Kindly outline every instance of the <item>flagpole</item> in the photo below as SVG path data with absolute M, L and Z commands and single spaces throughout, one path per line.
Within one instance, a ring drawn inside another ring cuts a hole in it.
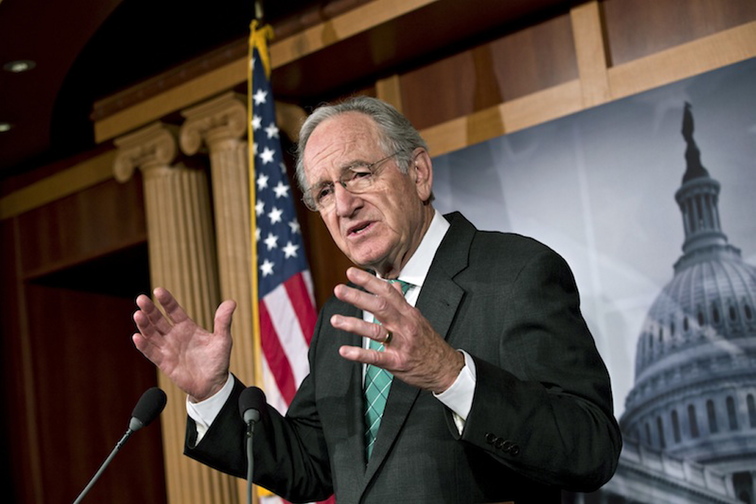
M 256 200 L 254 148 L 254 139 L 252 125 L 252 117 L 253 113 L 251 96 L 253 87 L 252 78 L 253 73 L 252 69 L 254 48 L 253 43 L 253 33 L 257 19 L 250 23 L 250 35 L 248 45 L 248 55 L 247 62 L 248 66 L 247 89 L 247 133 L 249 202 L 250 242 L 250 263 L 252 328 L 253 348 L 253 374 L 254 385 L 260 385 L 262 374 L 260 369 L 261 363 L 260 353 L 261 349 L 258 298 L 257 256 L 256 239 L 256 219 L 255 204 Z M 249 495 L 250 489 L 248 481 L 246 487 L 247 500 L 258 503 L 258 499 L 254 491 Z M 257 11 L 259 2 L 255 1 L 255 11 Z
M 247 116 L 249 177 L 250 211 L 251 268 L 253 345 L 254 357 L 254 384 L 264 390 L 263 357 L 261 339 L 258 258 L 257 243 L 257 224 L 256 205 L 257 201 L 256 186 L 256 170 L 253 119 L 254 108 L 253 103 L 254 88 L 253 77 L 254 73 L 253 62 L 255 48 L 257 48 L 260 62 L 266 68 L 266 75 L 270 73 L 269 55 L 262 49 L 267 48 L 267 43 L 261 43 L 261 39 L 266 41 L 270 36 L 271 29 L 263 24 L 263 13 L 262 0 L 255 0 L 255 19 L 251 22 L 248 55 L 247 104 Z M 262 487 L 247 487 L 247 499 L 259 503 L 261 497 L 274 495 Z
M 258 273 L 257 268 L 258 260 L 257 255 L 256 232 L 257 227 L 255 205 L 256 199 L 254 145 L 254 134 L 252 125 L 253 107 L 252 101 L 253 91 L 253 73 L 252 68 L 253 60 L 255 31 L 260 24 L 260 18 L 255 18 L 250 25 L 250 32 L 248 62 L 250 66 L 248 70 L 247 89 L 247 116 L 248 146 L 250 213 L 250 225 L 251 255 L 250 260 L 252 291 L 251 299 L 252 303 L 251 309 L 252 313 L 254 362 L 254 384 L 263 388 L 263 382 L 259 311 Z M 256 13 L 263 11 L 258 0 L 254 3 Z
M 255 0 L 254 4 L 255 10 L 255 18 L 261 26 L 263 24 L 264 18 L 264 13 L 263 4 L 262 0 Z

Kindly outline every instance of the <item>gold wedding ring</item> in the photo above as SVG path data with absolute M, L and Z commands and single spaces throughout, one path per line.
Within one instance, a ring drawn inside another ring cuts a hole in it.
M 387 345 L 391 342 L 393 335 L 391 331 L 387 331 L 387 332 L 386 336 L 382 342 L 383 345 Z

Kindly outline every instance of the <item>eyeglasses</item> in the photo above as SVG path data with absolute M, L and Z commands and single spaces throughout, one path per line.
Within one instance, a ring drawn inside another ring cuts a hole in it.
M 336 182 L 349 192 L 353 194 L 360 194 L 369 190 L 382 171 L 381 164 L 400 153 L 399 151 L 371 163 L 357 162 L 344 168 L 342 173 Z M 319 183 L 307 190 L 304 194 L 302 199 L 308 209 L 315 211 L 330 211 L 335 202 L 334 181 Z

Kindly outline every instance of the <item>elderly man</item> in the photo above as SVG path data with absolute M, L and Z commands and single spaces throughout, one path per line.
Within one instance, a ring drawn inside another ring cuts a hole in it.
M 532 239 L 512 234 L 479 231 L 458 212 L 443 217 L 432 207 L 433 166 L 425 143 L 408 121 L 391 106 L 373 98 L 359 97 L 317 109 L 301 128 L 297 174 L 307 207 L 319 212 L 337 246 L 359 267 L 347 270 L 348 285 L 339 285 L 321 311 L 309 353 L 310 369 L 285 417 L 267 406 L 254 436 L 255 482 L 292 501 L 315 501 L 335 493 L 338 503 L 471 502 L 559 503 L 561 489 L 590 492 L 605 483 L 615 470 L 622 442 L 613 414 L 609 378 L 579 308 L 579 296 L 570 269 L 557 253 Z M 236 404 L 244 385 L 229 373 L 231 301 L 218 307 L 213 334 L 198 327 L 165 289 L 155 289 L 156 299 L 165 307 L 165 318 L 145 295 L 137 299 L 135 345 L 190 396 L 186 454 L 215 468 L 240 476 L 246 475 L 245 428 Z

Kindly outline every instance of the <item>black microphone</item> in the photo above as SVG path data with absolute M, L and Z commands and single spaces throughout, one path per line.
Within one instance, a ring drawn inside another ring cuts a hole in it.
M 265 395 L 262 390 L 256 387 L 248 387 L 241 392 L 239 399 L 239 413 L 247 427 L 246 436 L 247 461 L 248 465 L 247 472 L 247 502 L 252 503 L 252 484 L 254 463 L 253 452 L 253 442 L 254 424 L 260 420 L 260 412 L 266 405 L 266 400 Z
M 129 430 L 133 433 L 149 424 L 158 417 L 165 407 L 167 400 L 166 393 L 157 387 L 153 387 L 144 392 L 140 398 L 133 411 L 129 426 Z
M 239 414 L 247 425 L 253 424 L 252 425 L 260 419 L 260 411 L 266 404 L 266 400 L 264 392 L 260 389 L 256 387 L 249 387 L 243 390 L 239 398 Z
M 91 489 L 117 453 L 133 433 L 151 423 L 154 419 L 158 417 L 165 407 L 167 400 L 165 392 L 157 387 L 153 387 L 144 392 L 133 410 L 128 429 L 121 439 L 119 440 L 114 449 L 85 488 L 73 503 L 76 504 L 80 503 L 84 497 Z

